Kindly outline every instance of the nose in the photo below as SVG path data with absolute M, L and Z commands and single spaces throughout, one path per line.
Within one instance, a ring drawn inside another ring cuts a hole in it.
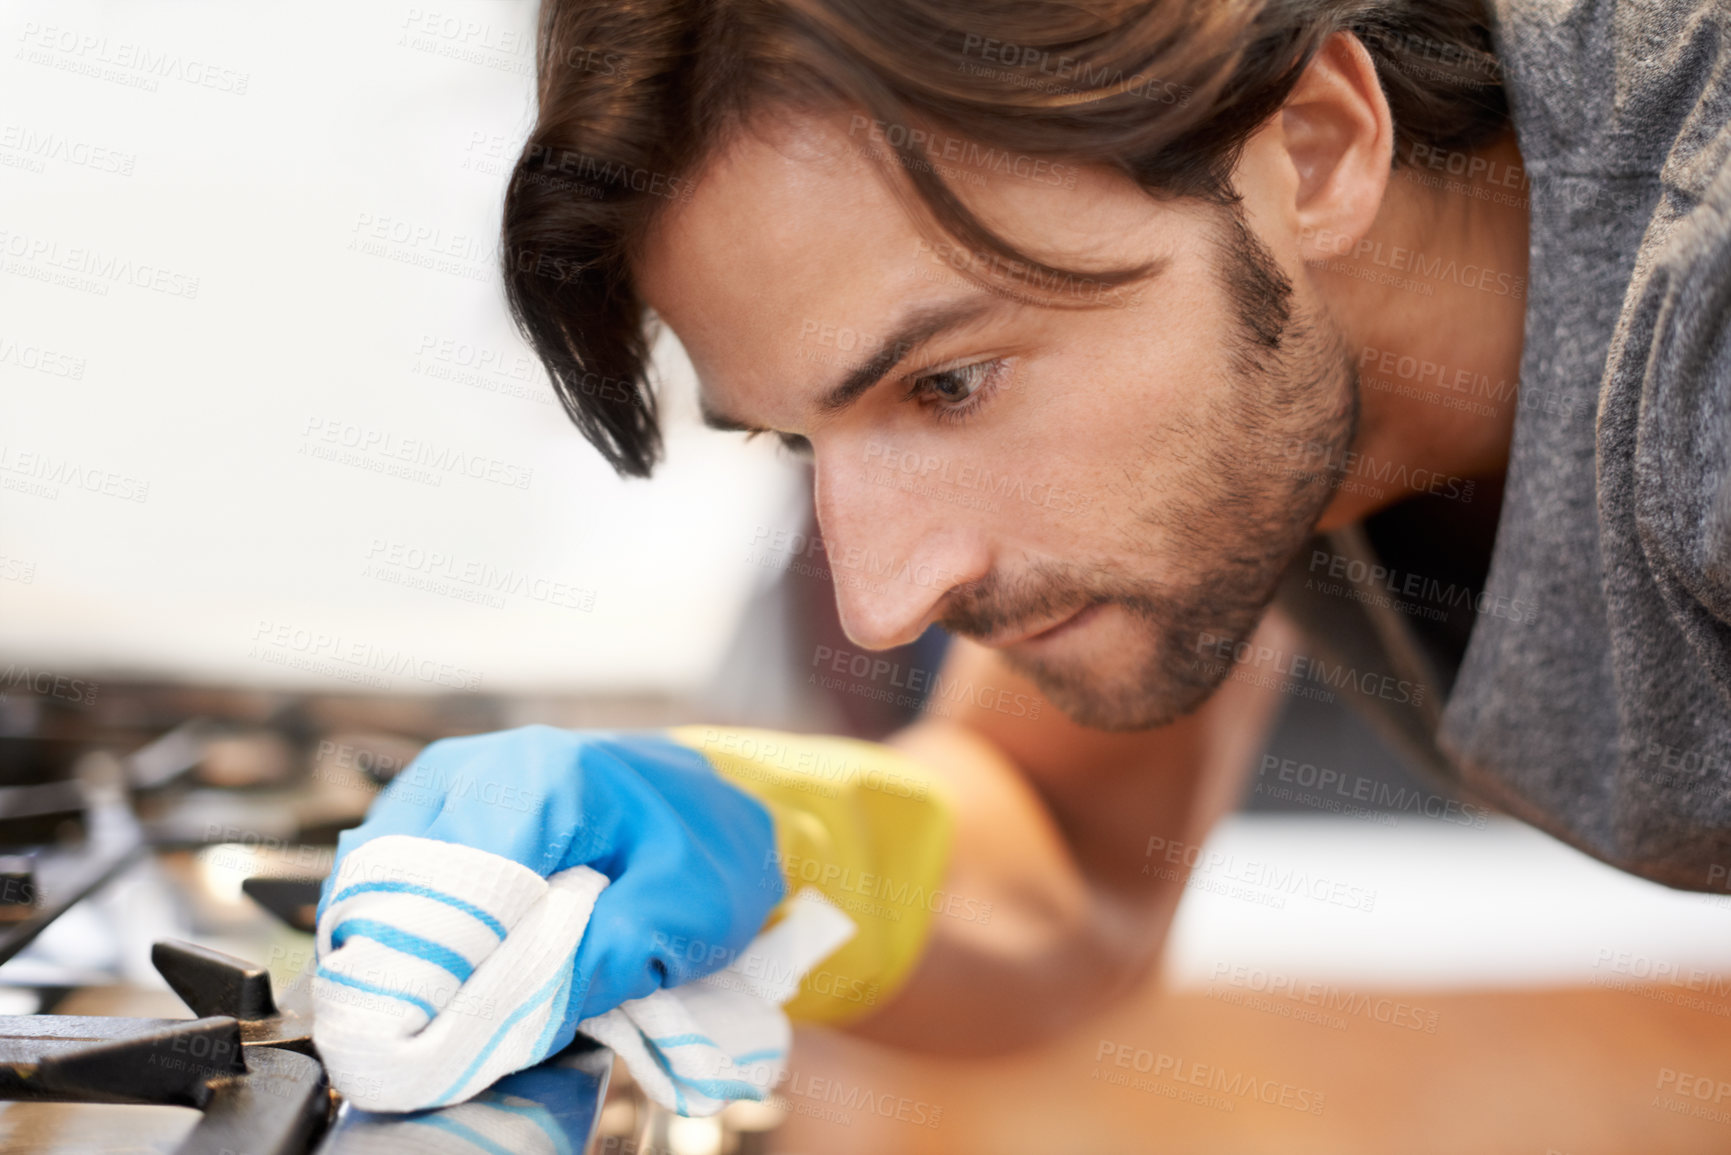
M 967 521 L 964 509 L 920 493 L 916 480 L 874 465 L 853 446 L 815 447 L 814 502 L 835 586 L 840 624 L 849 639 L 863 649 L 878 650 L 911 643 L 932 623 L 947 591 L 982 577 L 991 565 L 983 531 Z

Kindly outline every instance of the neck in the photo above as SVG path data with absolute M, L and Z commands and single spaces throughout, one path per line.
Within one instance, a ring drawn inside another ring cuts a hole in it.
M 1461 480 L 1499 478 L 1507 468 L 1523 339 L 1528 247 L 1527 187 L 1519 151 L 1511 130 L 1491 145 L 1468 155 L 1419 149 L 1392 173 L 1379 214 L 1368 234 L 1349 254 L 1309 266 L 1312 283 L 1343 334 L 1358 370 L 1361 417 L 1340 489 L 1318 524 L 1324 530 L 1342 527 L 1416 493 L 1450 493 Z

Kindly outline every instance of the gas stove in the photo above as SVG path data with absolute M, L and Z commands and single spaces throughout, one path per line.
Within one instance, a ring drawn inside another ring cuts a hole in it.
M 447 709 L 437 702 L 332 700 L 143 687 L 126 694 L 110 690 L 103 709 L 0 697 L 0 1013 L 0 1049 L 0 1151 L 156 1151 L 198 1155 L 287 1155 L 430 1150 L 455 1155 L 512 1153 L 750 1155 L 763 1150 L 779 1118 L 771 1108 L 742 1103 L 715 1120 L 679 1120 L 648 1102 L 609 1052 L 587 1040 L 453 1108 L 380 1116 L 356 1109 L 332 1089 L 313 1043 L 308 982 L 313 906 L 339 830 L 357 822 L 379 787 L 428 740 L 508 724 L 505 706 L 469 697 Z
M 347 1108 L 331 1090 L 310 1037 L 311 1019 L 301 1010 L 276 1004 L 268 972 L 234 957 L 188 943 L 163 941 L 152 952 L 158 970 L 196 1017 L 187 1019 L 45 1014 L 0 1016 L 0 1098 L 23 1104 L 121 1104 L 195 1108 L 201 1116 L 175 1150 L 183 1155 L 294 1155 L 315 1150 L 323 1155 L 451 1145 L 452 1138 L 479 1152 L 518 1151 L 587 1152 L 596 1140 L 613 1061 L 604 1049 L 582 1044 L 531 1070 L 508 1077 L 475 1099 L 455 1107 L 400 1116 L 381 1116 Z M 524 1131 L 539 1132 L 543 1143 L 521 1145 Z

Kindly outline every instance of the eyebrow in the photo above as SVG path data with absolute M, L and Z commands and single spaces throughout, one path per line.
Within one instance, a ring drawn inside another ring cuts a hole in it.
M 828 416 L 844 411 L 879 382 L 892 370 L 918 348 L 939 336 L 972 323 L 1002 303 L 1002 298 L 992 295 L 980 295 L 938 305 L 919 306 L 906 316 L 878 351 L 851 371 L 818 400 L 817 409 L 821 415 Z M 736 432 L 765 433 L 770 431 L 713 409 L 700 393 L 699 404 L 704 424 L 713 429 Z

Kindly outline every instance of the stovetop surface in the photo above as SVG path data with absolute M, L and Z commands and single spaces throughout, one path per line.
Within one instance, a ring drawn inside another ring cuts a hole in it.
M 153 944 L 154 968 L 172 990 L 142 982 L 90 985 L 63 991 L 45 985 L 3 988 L 23 1010 L 31 997 L 52 1012 L 0 1016 L 0 1151 L 11 1152 L 178 1152 L 182 1155 L 280 1155 L 433 1150 L 480 1155 L 537 1152 L 578 1155 L 593 1148 L 612 1069 L 611 1053 L 582 1043 L 535 1068 L 512 1075 L 463 1105 L 406 1115 L 377 1115 L 352 1108 L 330 1092 L 310 1041 L 304 975 L 310 940 L 259 911 L 228 902 L 226 871 L 240 864 L 234 848 L 143 858 L 114 883 L 121 896 L 154 890 L 185 903 L 182 922 L 201 923 L 228 946 L 251 950 L 276 965 L 266 968 L 192 944 L 161 940 Z M 43 976 L 65 953 L 64 935 L 50 927 L 37 950 L 27 949 L 8 970 Z M 97 914 L 116 897 L 98 892 L 84 899 Z
M 177 1152 L 181 1155 L 290 1155 L 433 1150 L 451 1155 L 679 1151 L 684 1155 L 755 1155 L 786 1116 L 779 1106 L 738 1103 L 713 1120 L 678 1119 L 648 1102 L 608 1051 L 584 1042 L 458 1106 L 410 1115 L 376 1116 L 351 1108 L 330 1090 L 312 1044 L 305 976 L 314 960 L 310 921 L 318 883 L 331 869 L 336 833 L 359 822 L 379 790 L 431 740 L 531 720 L 570 724 L 647 724 L 652 718 L 585 716 L 586 704 L 534 707 L 472 694 L 443 698 L 354 697 L 110 683 L 99 700 L 73 703 L 0 694 L 0 1152 Z
M 0 1152 L 162 1151 L 193 1155 L 292 1155 L 362 1151 L 537 1152 L 582 1155 L 596 1135 L 613 1064 L 610 1052 L 582 1044 L 451 1109 L 377 1117 L 350 1107 L 332 1091 L 313 1044 L 306 977 L 313 960 L 308 920 L 318 881 L 330 869 L 335 831 L 358 821 L 384 781 L 442 729 L 479 720 L 424 704 L 333 703 L 312 707 L 293 697 L 144 691 L 73 710 L 61 703 L 0 699 Z

